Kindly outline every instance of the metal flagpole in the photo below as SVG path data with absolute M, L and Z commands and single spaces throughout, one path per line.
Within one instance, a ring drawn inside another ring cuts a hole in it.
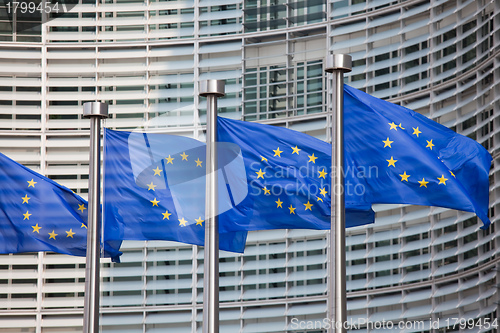
M 217 137 L 217 97 L 223 97 L 225 94 L 225 82 L 222 80 L 207 80 L 201 82 L 199 95 L 207 97 L 206 138 L 206 189 L 205 212 L 205 236 L 204 259 L 204 278 L 203 311 L 203 333 L 219 333 L 219 244 L 218 221 L 218 202 L 217 151 L 216 147 Z
M 331 219 L 330 244 L 329 272 L 328 291 L 328 312 L 329 318 L 334 320 L 331 326 L 330 332 L 345 333 L 346 331 L 344 324 L 347 320 L 346 293 L 345 244 L 345 207 L 344 176 L 343 172 L 344 168 L 344 144 L 343 121 L 343 74 L 352 70 L 352 59 L 350 55 L 340 54 L 335 54 L 327 59 L 325 71 L 333 74 L 332 115 L 331 133 L 332 143 L 332 171 L 335 175 L 331 177 Z
M 108 117 L 108 104 L 97 102 L 88 102 L 84 104 L 84 118 L 90 118 L 90 149 L 89 172 L 89 191 L 88 210 L 87 243 L 85 280 L 84 313 L 83 333 L 99 333 L 99 302 L 100 290 L 99 286 L 100 280 L 100 236 L 101 232 L 100 209 L 100 169 L 101 165 L 100 148 L 100 120 Z

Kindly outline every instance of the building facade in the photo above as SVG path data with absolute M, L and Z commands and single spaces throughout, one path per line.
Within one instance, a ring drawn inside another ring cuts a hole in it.
M 353 71 L 346 75 L 346 83 L 370 94 L 407 107 L 480 142 L 494 157 L 490 177 L 490 229 L 482 231 L 480 222 L 473 214 L 440 208 L 403 205 L 378 205 L 376 224 L 347 230 L 347 262 L 348 320 L 353 323 L 352 332 L 384 331 L 383 322 L 393 322 L 395 332 L 500 332 L 494 321 L 499 317 L 500 255 L 499 205 L 500 196 L 500 2 L 485 0 L 206 0 L 165 1 L 147 0 L 79 0 L 78 4 L 59 16 L 49 12 L 43 24 L 7 15 L 7 5 L 0 6 L 0 152 L 86 196 L 88 183 L 89 121 L 82 117 L 84 102 L 98 100 L 109 104 L 110 116 L 104 123 L 109 128 L 126 130 L 140 128 L 204 139 L 206 101 L 198 96 L 198 81 L 222 78 L 226 83 L 226 96 L 218 101 L 222 116 L 288 127 L 328 141 L 330 79 L 324 72 L 327 53 L 347 53 L 353 56 Z M 275 230 L 250 233 L 244 255 L 221 252 L 220 267 L 221 332 L 325 332 L 328 232 L 307 230 Z M 126 333 L 201 332 L 203 271 L 203 248 L 163 241 L 135 242 L 124 242 L 121 264 L 102 261 L 102 331 Z M 82 332 L 85 259 L 49 253 L 0 255 L 0 333 Z

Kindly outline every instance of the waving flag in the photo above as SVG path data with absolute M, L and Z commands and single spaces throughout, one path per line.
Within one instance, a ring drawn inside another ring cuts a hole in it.
M 360 196 L 346 197 L 346 203 L 371 203 L 408 204 L 437 206 L 473 212 L 482 220 L 484 229 L 490 224 L 488 216 L 489 194 L 489 171 L 492 159 L 488 151 L 475 141 L 459 134 L 411 110 L 379 99 L 348 86 L 344 86 L 344 121 L 346 168 L 369 167 L 378 170 L 376 177 L 348 177 L 346 181 L 350 181 L 355 186 L 366 188 Z
M 241 148 L 244 159 L 249 194 L 244 201 L 220 217 L 220 226 L 226 230 L 239 230 L 294 229 L 310 229 L 329 230 L 331 226 L 331 191 L 330 187 L 331 161 L 331 145 L 305 134 L 284 128 L 228 119 L 218 117 L 218 141 L 234 143 Z M 369 203 L 350 204 L 346 209 L 346 227 L 352 227 L 374 222 L 374 214 Z M 345 192 L 350 193 L 354 188 L 348 187 Z
M 104 182 L 104 228 L 105 240 L 168 240 L 191 244 L 203 245 L 205 232 L 205 144 L 194 139 L 171 135 L 127 132 L 105 129 Z M 241 176 L 245 172 L 241 163 L 241 172 L 230 170 L 238 168 L 239 151 L 226 146 L 221 154 L 219 177 L 219 212 L 226 211 L 246 196 L 246 185 Z M 219 239 L 220 249 L 235 252 L 243 252 L 246 239 L 246 231 L 220 233 Z
M 426 205 L 438 206 L 473 212 L 482 220 L 484 229 L 489 225 L 488 213 L 488 174 L 492 158 L 480 144 L 410 110 L 370 96 L 346 85 L 344 91 L 344 135 L 345 163 L 343 172 L 345 177 L 346 228 L 374 222 L 374 215 L 370 205 L 377 203 Z M 286 128 L 219 118 L 218 123 L 219 141 L 234 143 L 241 147 L 245 163 L 249 194 L 243 202 L 221 217 L 221 226 L 227 230 L 252 230 L 290 228 L 330 229 L 330 205 L 331 145 L 307 135 Z
M 78 256 L 86 256 L 87 236 L 87 202 L 70 190 L 8 158 L 0 153 L 0 253 L 14 253 L 48 251 Z M 105 244 L 105 256 L 110 257 L 118 262 L 120 241 Z

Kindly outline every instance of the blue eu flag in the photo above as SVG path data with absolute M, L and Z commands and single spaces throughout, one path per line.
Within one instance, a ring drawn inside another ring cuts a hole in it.
M 205 223 L 205 197 L 206 153 L 205 144 L 196 140 L 180 136 L 158 134 L 105 130 L 104 180 L 104 229 L 105 239 L 128 240 L 167 240 L 198 245 L 204 245 Z M 246 187 L 238 186 L 243 182 L 238 172 L 230 169 L 237 165 L 239 153 L 234 149 L 227 149 L 227 153 L 221 155 L 219 175 L 219 212 L 230 210 L 234 202 L 239 202 L 246 194 Z M 219 249 L 235 252 L 243 252 L 247 233 L 243 231 L 219 233 Z M 229 172 L 222 172 L 229 165 Z
M 473 212 L 482 220 L 485 228 L 489 225 L 488 213 L 488 174 L 492 158 L 488 152 L 478 143 L 403 107 L 373 97 L 358 90 L 344 86 L 344 136 L 345 162 L 344 169 L 345 183 L 343 188 L 346 202 L 346 228 L 373 222 L 372 204 L 408 204 L 438 206 Z M 284 128 L 259 124 L 218 118 L 218 140 L 235 143 L 241 147 L 245 163 L 249 194 L 244 201 L 222 216 L 221 223 L 226 230 L 253 230 L 287 228 L 330 229 L 330 205 L 331 145 L 308 135 Z
M 228 230 L 304 229 L 327 230 L 331 228 L 331 185 L 331 145 L 306 134 L 279 127 L 227 119 L 218 117 L 218 140 L 222 142 L 232 142 L 241 148 L 245 164 L 248 187 L 248 196 L 239 204 L 222 215 L 220 219 L 221 228 Z M 346 228 L 372 223 L 374 219 L 374 213 L 369 203 L 351 203 L 346 208 Z
M 0 253 L 14 253 L 48 251 L 78 256 L 86 256 L 87 236 L 87 201 L 66 188 L 10 159 L 1 153 L 0 156 Z M 120 241 L 105 244 L 105 256 L 117 261 L 120 254 L 119 249 Z
M 347 181 L 365 190 L 357 195 L 346 198 L 346 205 L 351 202 L 362 203 L 413 204 L 445 207 L 474 213 L 482 220 L 484 229 L 490 224 L 488 217 L 489 193 L 489 172 L 492 159 L 488 151 L 475 141 L 459 134 L 409 109 L 378 99 L 351 87 L 344 85 L 344 121 L 346 169 L 356 169 L 360 166 L 378 171 L 370 177 L 358 177 L 348 172 Z

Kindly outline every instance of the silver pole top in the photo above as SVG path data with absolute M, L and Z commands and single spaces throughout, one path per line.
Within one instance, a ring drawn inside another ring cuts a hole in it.
M 214 95 L 217 97 L 221 97 L 225 96 L 225 82 L 224 80 L 220 80 L 211 79 L 211 80 L 200 81 L 200 90 L 199 95 L 205 97 L 209 96 L 210 95 Z
M 84 106 L 84 110 L 83 114 L 85 118 L 97 117 L 102 118 L 108 118 L 108 104 L 99 102 L 87 102 L 82 106 Z
M 333 54 L 326 58 L 326 66 L 325 71 L 329 73 L 333 73 L 335 71 L 350 72 L 352 69 L 352 58 L 350 55 L 346 54 Z

